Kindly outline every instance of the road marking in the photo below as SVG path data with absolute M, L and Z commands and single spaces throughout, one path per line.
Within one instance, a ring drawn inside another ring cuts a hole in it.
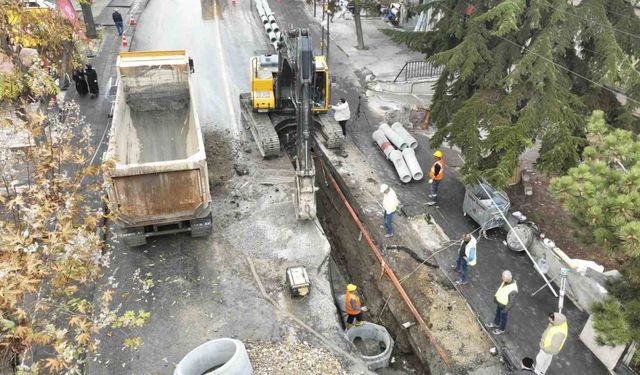
M 225 61 L 226 61 L 225 57 L 224 48 L 221 38 L 220 19 L 215 24 L 215 39 L 217 45 L 216 48 L 219 56 L 222 76 L 223 85 L 225 93 L 225 98 L 232 123 L 232 130 L 236 136 L 240 134 L 240 129 L 237 116 L 236 115 L 232 100 L 231 90 L 229 82 L 229 76 Z M 218 10 L 218 6 L 217 1 L 213 1 L 214 14 L 217 14 Z

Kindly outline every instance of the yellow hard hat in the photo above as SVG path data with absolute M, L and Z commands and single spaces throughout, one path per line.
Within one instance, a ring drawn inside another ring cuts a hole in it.
M 442 158 L 442 152 L 439 150 L 438 150 L 434 152 L 433 156 L 438 158 Z
M 356 290 L 357 288 L 357 286 L 353 284 L 348 284 L 346 288 L 348 292 L 352 292 Z

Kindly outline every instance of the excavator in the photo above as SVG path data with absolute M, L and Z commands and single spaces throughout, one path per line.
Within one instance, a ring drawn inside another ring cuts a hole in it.
M 312 40 L 307 29 L 290 27 L 285 33 L 277 55 L 267 54 L 251 58 L 251 92 L 240 95 L 243 121 L 248 124 L 262 157 L 277 157 L 280 153 L 280 135 L 286 135 L 296 131 L 296 145 L 294 158 L 296 170 L 296 192 L 295 197 L 296 215 L 299 219 L 308 220 L 316 217 L 315 189 L 315 170 L 311 154 L 311 143 L 321 134 L 328 148 L 336 148 L 341 146 L 344 139 L 338 124 L 322 115 L 327 113 L 329 106 L 329 91 L 330 87 L 329 70 L 324 56 L 314 56 Z

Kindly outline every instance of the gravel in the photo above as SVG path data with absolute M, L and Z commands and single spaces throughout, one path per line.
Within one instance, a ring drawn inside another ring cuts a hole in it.
M 256 343 L 246 343 L 246 348 L 254 370 L 253 375 L 324 375 L 328 374 L 337 375 L 348 375 L 337 358 L 326 349 L 313 347 L 306 342 L 286 343 L 254 342 Z

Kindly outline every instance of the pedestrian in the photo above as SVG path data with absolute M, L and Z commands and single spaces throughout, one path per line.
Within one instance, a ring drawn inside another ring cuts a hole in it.
M 85 96 L 88 92 L 88 87 L 85 74 L 84 73 L 81 69 L 76 69 L 73 73 L 72 78 L 75 83 L 75 87 L 77 92 L 78 92 L 79 96 Z
M 114 22 L 119 36 L 122 36 L 124 30 L 123 25 L 123 20 L 122 16 L 119 12 L 118 9 L 114 9 L 116 10 L 112 13 L 112 18 Z
M 430 178 L 428 182 L 431 184 L 430 193 L 429 197 L 433 200 L 427 204 L 429 205 L 433 205 L 437 204 L 438 191 L 439 185 L 442 180 L 444 176 L 444 161 L 442 157 L 442 153 L 439 149 L 433 153 L 435 160 L 429 172 Z
M 506 329 L 508 314 L 509 310 L 513 307 L 518 290 L 516 281 L 514 280 L 510 271 L 506 270 L 502 272 L 502 282 L 495 294 L 494 299 L 497 305 L 494 321 L 486 324 L 487 328 L 495 328 L 492 332 L 495 335 L 499 335 L 504 333 Z
M 339 104 L 328 106 L 334 110 L 334 118 L 340 125 L 342 129 L 343 135 L 346 136 L 346 124 L 350 117 L 351 116 L 349 106 L 345 98 L 341 98 Z
M 188 59 L 189 69 L 190 67 L 190 73 L 195 73 L 194 62 L 194 61 L 190 56 Z
M 568 325 L 566 316 L 560 313 L 551 313 L 548 315 L 549 325 L 543 333 L 539 344 L 540 350 L 535 361 L 535 373 L 539 375 L 545 375 L 545 374 L 551 363 L 553 356 L 559 353 L 562 349 L 568 335 Z
M 394 234 L 392 220 L 393 222 L 393 216 L 397 209 L 400 203 L 395 192 L 387 184 L 382 184 L 380 188 L 380 192 L 384 194 L 383 199 L 384 223 L 386 231 L 385 237 L 392 237 Z
M 98 96 L 99 94 L 99 90 L 97 72 L 93 69 L 91 64 L 86 64 L 85 74 L 90 94 L 92 99 Z
M 511 373 L 511 375 L 530 375 L 534 374 L 533 367 L 534 360 L 533 359 L 528 357 L 524 357 L 521 362 L 521 369 L 517 371 Z
M 346 328 L 347 330 L 353 327 L 355 319 L 355 326 L 361 326 L 364 324 L 363 313 L 369 310 L 366 306 L 361 306 L 361 300 L 359 296 L 356 292 L 357 286 L 353 284 L 348 284 L 346 288 L 345 305 L 345 310 L 347 314 Z
M 461 245 L 459 249 L 458 256 L 456 260 L 456 264 L 451 266 L 460 274 L 460 278 L 456 282 L 457 285 L 463 285 L 467 284 L 467 280 L 468 266 L 475 266 L 477 258 L 477 252 L 476 247 L 477 241 L 474 236 L 469 233 L 463 235 Z

